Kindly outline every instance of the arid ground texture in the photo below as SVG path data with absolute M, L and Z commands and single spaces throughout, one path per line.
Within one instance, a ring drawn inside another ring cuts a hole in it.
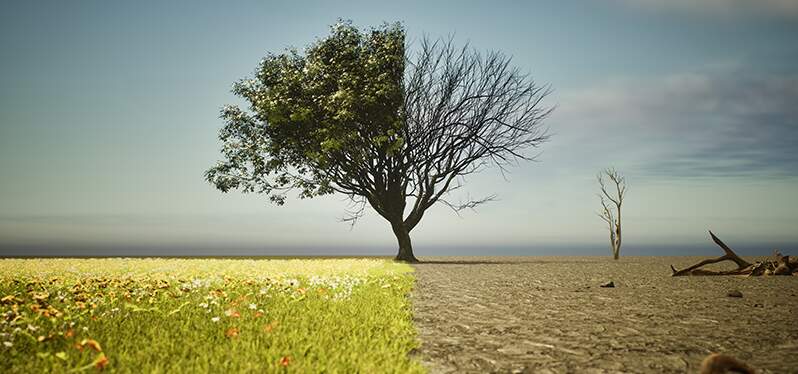
M 742 359 L 763 373 L 798 373 L 798 276 L 745 277 L 733 276 L 697 277 L 671 277 L 670 263 L 679 268 L 698 262 L 699 257 L 623 257 L 618 261 L 605 257 L 423 257 L 425 263 L 415 266 L 416 286 L 413 292 L 414 317 L 422 344 L 416 355 L 434 373 L 477 372 L 554 373 L 576 372 L 581 373 L 696 373 L 702 359 L 711 352 L 722 352 Z M 740 290 L 742 298 L 727 297 L 731 290 Z M 609 280 L 614 282 L 615 288 L 598 287 Z M 731 264 L 717 264 L 710 268 L 735 267 Z

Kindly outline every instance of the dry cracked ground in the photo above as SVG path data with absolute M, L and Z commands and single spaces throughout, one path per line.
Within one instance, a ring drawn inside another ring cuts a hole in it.
M 414 313 L 422 344 L 416 355 L 434 373 L 470 372 L 557 373 L 696 373 L 703 357 L 712 352 L 727 353 L 746 361 L 763 373 L 798 373 L 798 277 L 670 277 L 670 263 L 679 268 L 701 259 L 688 257 L 628 257 L 616 262 L 609 258 L 591 257 L 433 257 L 421 259 L 426 262 L 415 266 L 417 282 L 413 295 Z M 741 290 L 743 298 L 727 297 L 730 290 Z M 612 280 L 616 288 L 599 288 L 600 284 Z

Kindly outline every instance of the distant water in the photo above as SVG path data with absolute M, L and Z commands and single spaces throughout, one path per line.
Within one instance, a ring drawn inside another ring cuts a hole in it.
M 60 245 L 14 245 L 0 244 L 0 257 L 159 257 L 204 257 L 227 256 L 237 257 L 278 256 L 395 256 L 395 248 L 391 247 L 311 246 L 301 247 L 247 247 L 185 246 L 168 245 L 162 246 L 115 245 L 68 246 Z M 448 246 L 419 244 L 414 247 L 417 256 L 599 256 L 610 255 L 611 251 L 607 246 L 582 244 L 576 245 L 528 245 L 506 246 Z M 713 242 L 698 245 L 638 245 L 630 244 L 622 248 L 621 254 L 629 256 L 718 256 L 724 253 Z M 737 244 L 727 243 L 741 256 L 770 256 L 775 248 L 786 254 L 798 255 L 798 245 L 789 243 L 757 244 Z

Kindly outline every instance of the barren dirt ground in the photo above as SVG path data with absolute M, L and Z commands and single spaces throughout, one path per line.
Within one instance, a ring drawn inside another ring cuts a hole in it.
M 696 372 L 702 359 L 711 352 L 727 353 L 746 361 L 763 373 L 798 373 L 798 276 L 742 277 L 670 277 L 669 263 L 681 268 L 698 261 L 701 257 L 628 257 L 615 261 L 607 257 L 426 257 L 416 267 L 417 284 L 413 292 L 414 314 L 422 345 L 416 355 L 434 373 L 463 372 L 605 373 L 626 372 L 677 373 Z M 741 290 L 743 298 L 726 297 L 730 290 Z M 616 288 L 599 288 L 600 284 L 612 280 Z M 709 268 L 735 267 L 732 263 Z

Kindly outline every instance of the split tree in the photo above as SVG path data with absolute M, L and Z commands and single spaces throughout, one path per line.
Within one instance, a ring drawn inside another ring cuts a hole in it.
M 249 111 L 232 105 L 224 107 L 220 116 L 226 123 L 220 132 L 223 160 L 206 172 L 206 179 L 224 193 L 234 188 L 247 193 L 263 193 L 278 205 L 285 203 L 287 191 L 298 190 L 300 199 L 336 193 L 350 198 L 355 207 L 345 219 L 353 223 L 362 215 L 367 204 L 388 221 L 399 245 L 397 260 L 416 262 L 409 235 L 430 207 L 439 202 L 457 211 L 490 201 L 491 197 L 455 202 L 448 199 L 449 193 L 461 187 L 465 177 L 491 166 L 503 169 L 532 157 L 524 152 L 539 146 L 548 139 L 542 122 L 552 111 L 541 104 L 550 91 L 511 65 L 511 58 L 497 52 L 479 53 L 466 46 L 457 48 L 451 40 L 421 40 L 413 52 L 407 49 L 404 29 L 400 24 L 386 25 L 363 32 L 345 21 L 332 26 L 331 35 L 314 43 L 301 54 L 294 50 L 265 56 L 252 78 L 237 82 L 232 92 L 249 102 Z

